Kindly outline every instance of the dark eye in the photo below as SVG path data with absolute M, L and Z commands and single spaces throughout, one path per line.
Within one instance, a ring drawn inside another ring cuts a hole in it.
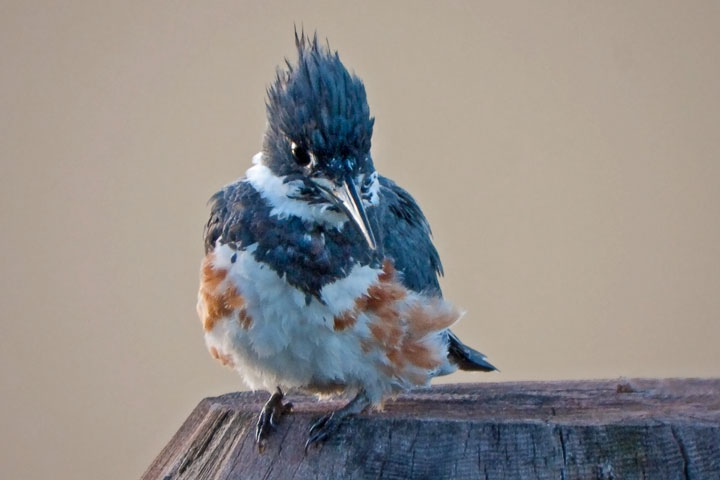
M 307 150 L 299 146 L 294 142 L 292 142 L 291 147 L 293 157 L 296 163 L 301 166 L 307 166 L 311 161 L 311 156 Z

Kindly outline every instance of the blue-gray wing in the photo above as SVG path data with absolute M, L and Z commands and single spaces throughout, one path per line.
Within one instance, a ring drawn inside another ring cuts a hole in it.
M 379 216 L 378 220 L 382 234 L 383 254 L 394 262 L 396 270 L 400 272 L 403 284 L 411 290 L 441 296 L 441 291 L 437 276 L 444 274 L 440 259 L 431 239 L 431 229 L 422 211 L 410 194 L 387 178 L 379 176 L 380 187 L 379 192 L 380 197 Z
M 258 194 L 245 181 L 238 181 L 226 186 L 211 197 L 209 202 L 211 213 L 204 230 L 204 240 L 205 252 L 208 253 L 214 249 L 216 242 L 220 239 L 222 244 L 233 243 L 239 245 L 248 245 L 256 241 L 251 236 L 251 230 L 247 226 L 252 218 L 252 212 L 245 206 L 252 205 Z
M 396 270 L 400 272 L 403 285 L 412 290 L 442 296 L 437 276 L 444 274 L 440 259 L 431 239 L 431 229 L 421 210 L 411 195 L 406 191 L 387 178 L 380 177 L 380 216 L 379 221 L 383 237 L 382 244 L 385 256 L 393 259 Z M 471 371 L 492 371 L 497 369 L 487 359 L 485 355 L 466 345 L 453 333 L 453 332 L 447 330 L 448 358 L 461 369 Z

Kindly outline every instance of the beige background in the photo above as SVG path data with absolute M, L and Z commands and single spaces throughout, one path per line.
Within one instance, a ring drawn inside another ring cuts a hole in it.
M 445 295 L 469 311 L 456 332 L 489 355 L 503 371 L 497 375 L 455 375 L 447 381 L 488 381 L 635 376 L 720 376 L 720 2 L 429 2 L 350 3 L 236 2 L 3 2 L 0 6 L 1 287 L 0 292 L 0 466 L 3 478 L 137 478 L 200 398 L 242 388 L 238 377 L 210 360 L 194 310 L 206 200 L 218 187 L 242 174 L 258 149 L 264 125 L 264 90 L 285 55 L 294 56 L 292 34 L 294 20 L 328 37 L 345 62 L 364 79 L 377 126 L 372 148 L 377 168 L 413 192 L 430 219 L 446 269 Z

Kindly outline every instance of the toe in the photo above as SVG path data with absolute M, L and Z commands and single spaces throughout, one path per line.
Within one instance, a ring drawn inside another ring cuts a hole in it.
M 343 417 L 337 417 L 333 412 L 332 414 L 327 415 L 316 422 L 310 429 L 308 438 L 305 444 L 305 449 L 306 453 L 310 446 L 321 443 L 328 439 L 338 428 L 343 421 Z
M 310 428 L 309 429 L 309 434 L 311 435 L 316 431 L 324 427 L 327 423 L 330 418 L 331 418 L 332 414 L 329 414 L 322 417 L 312 424 Z
M 271 432 L 277 429 L 280 420 L 283 415 L 291 410 L 292 404 L 283 404 L 282 400 L 284 395 L 278 387 L 278 391 L 273 394 L 262 409 L 258 418 L 256 427 L 255 438 L 257 444 L 260 451 L 263 451 L 268 437 L 270 436 Z

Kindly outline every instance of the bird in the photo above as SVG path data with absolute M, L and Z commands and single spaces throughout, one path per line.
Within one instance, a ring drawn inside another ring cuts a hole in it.
M 374 126 L 363 81 L 346 67 L 328 43 L 295 28 L 296 63 L 286 60 L 266 92 L 267 124 L 260 153 L 256 154 L 244 176 L 220 189 L 209 201 L 210 216 L 204 229 L 205 256 L 202 260 L 197 308 L 209 353 L 220 363 L 237 371 L 250 388 L 273 392 L 259 414 L 254 437 L 261 452 L 281 418 L 293 410 L 284 397 L 288 390 L 350 399 L 346 405 L 321 417 L 311 426 L 304 448 L 327 441 L 348 417 L 383 406 L 385 400 L 415 388 L 428 386 L 432 378 L 461 370 L 490 372 L 496 369 L 482 353 L 464 344 L 450 329 L 464 312 L 443 298 L 438 277 L 444 274 L 427 219 L 411 194 L 376 171 L 371 154 L 371 140 Z

